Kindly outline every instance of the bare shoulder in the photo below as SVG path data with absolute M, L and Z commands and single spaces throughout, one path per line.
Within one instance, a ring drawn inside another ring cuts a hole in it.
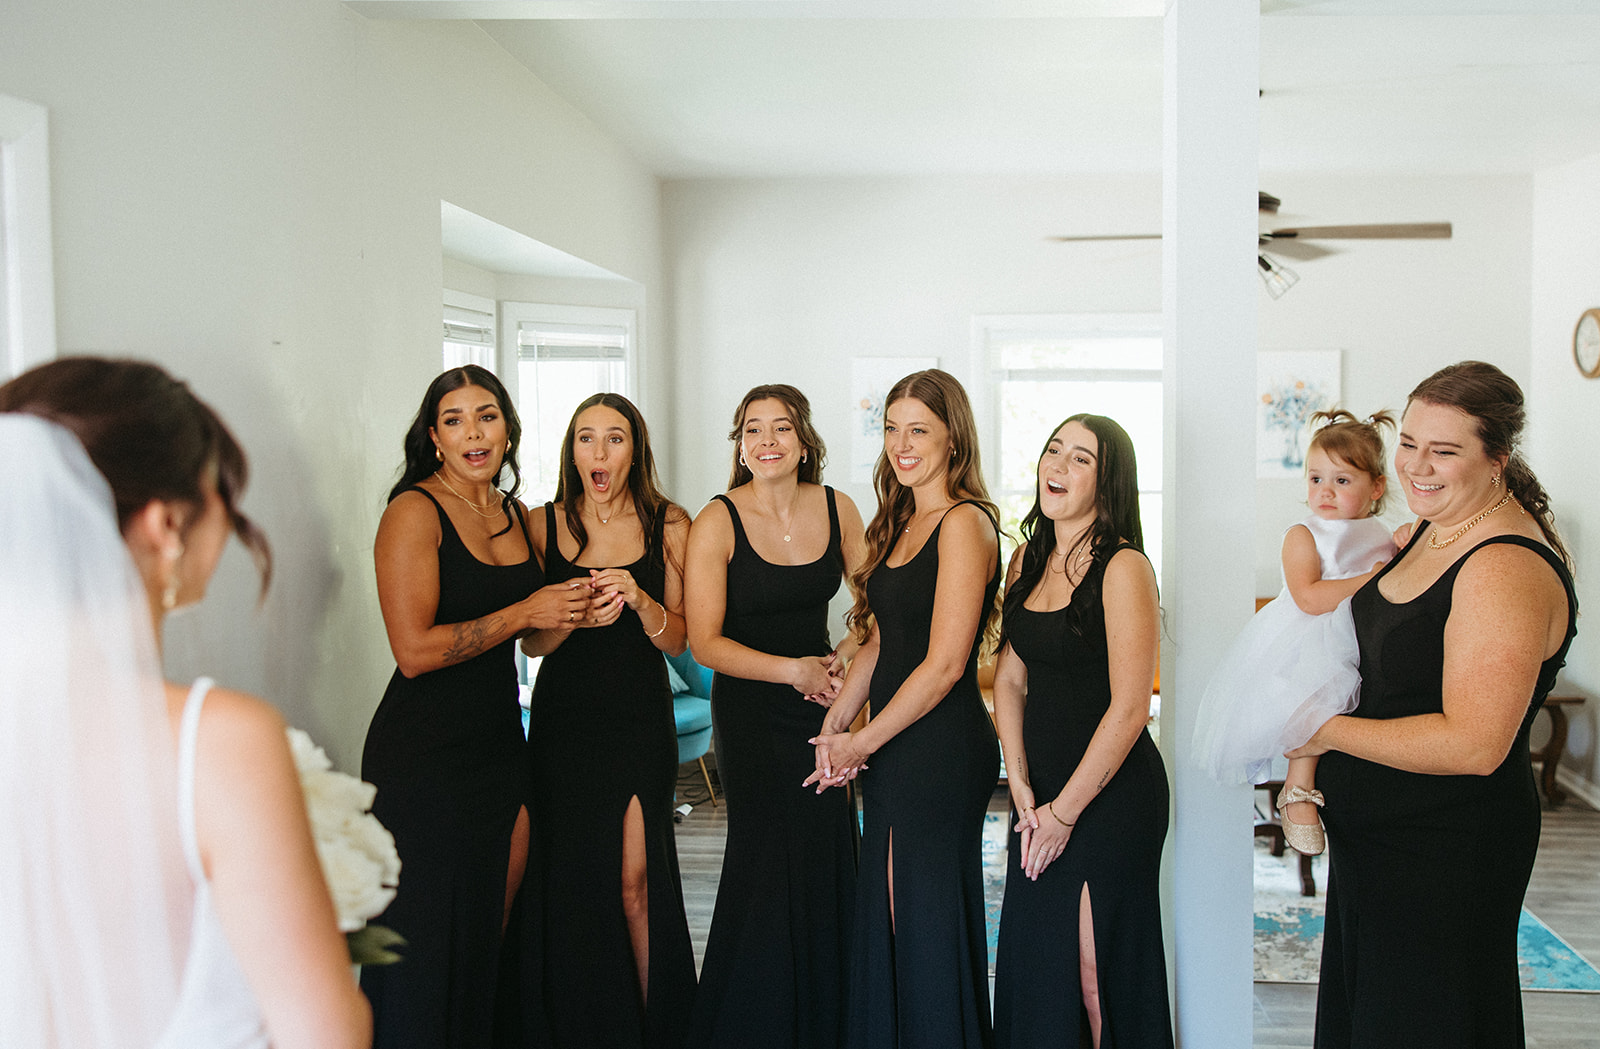
M 694 517 L 693 526 L 696 532 L 703 527 L 714 533 L 721 528 L 731 528 L 731 519 L 726 505 L 720 498 L 711 498 Z M 728 497 L 733 499 L 733 493 L 729 492 Z
M 862 519 L 859 509 L 851 497 L 842 491 L 834 489 L 835 504 L 842 522 L 853 521 L 860 527 Z
M 1124 546 L 1113 554 L 1107 563 L 1105 578 L 1105 589 L 1128 587 L 1154 592 L 1155 581 L 1153 567 L 1143 552 L 1132 546 Z
M 245 760 L 260 754 L 263 747 L 286 747 L 285 738 L 286 723 L 281 713 L 267 701 L 250 694 L 230 689 L 214 687 L 207 694 L 201 721 L 201 731 L 205 749 L 221 748 L 234 759 Z
M 1565 604 L 1565 589 L 1562 579 L 1550 562 L 1538 551 L 1515 543 L 1482 543 L 1465 555 L 1453 587 L 1453 600 L 1488 600 L 1503 602 L 1542 595 L 1551 600 L 1558 599 Z
M 953 507 L 945 514 L 941 526 L 941 548 L 947 539 L 953 539 L 962 545 L 973 544 L 992 549 L 998 547 L 998 533 L 994 521 L 984 509 L 971 503 L 962 503 Z
M 401 493 L 388 503 L 380 520 L 379 531 L 380 535 L 415 537 L 431 535 L 437 538 L 442 536 L 437 508 L 427 496 L 416 490 L 408 490 Z

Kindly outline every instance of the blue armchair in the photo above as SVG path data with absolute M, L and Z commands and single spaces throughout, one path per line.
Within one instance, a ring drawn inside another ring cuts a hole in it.
M 687 649 L 681 655 L 665 657 L 669 668 L 669 678 L 673 691 L 673 701 L 677 735 L 679 763 L 698 761 L 713 807 L 718 803 L 703 757 L 709 749 L 712 735 L 711 696 L 712 673 L 697 663 Z

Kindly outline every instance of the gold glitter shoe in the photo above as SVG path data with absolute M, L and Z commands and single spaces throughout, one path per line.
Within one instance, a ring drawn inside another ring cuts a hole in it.
M 1288 805 L 1307 801 L 1318 807 L 1324 807 L 1324 795 L 1318 790 L 1308 791 L 1296 784 L 1282 789 L 1278 799 L 1278 808 L 1281 814 L 1281 825 L 1285 841 L 1302 855 L 1315 856 L 1325 851 L 1326 845 L 1325 835 L 1320 819 L 1313 823 L 1305 824 L 1292 821 L 1285 810 Z

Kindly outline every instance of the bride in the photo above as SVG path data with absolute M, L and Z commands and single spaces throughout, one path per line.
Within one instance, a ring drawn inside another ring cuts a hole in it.
M 318 863 L 280 715 L 264 701 L 199 680 L 191 686 L 164 682 L 160 666 L 161 626 L 167 611 L 201 600 L 230 531 L 252 551 L 266 581 L 266 541 L 235 505 L 247 475 L 244 454 L 219 418 L 181 383 L 150 363 L 72 357 L 40 366 L 0 387 L 0 762 L 0 1029 L 7 1044 L 45 1049 L 311 1047 L 358 1047 L 370 1042 L 370 1012 L 355 983 Z

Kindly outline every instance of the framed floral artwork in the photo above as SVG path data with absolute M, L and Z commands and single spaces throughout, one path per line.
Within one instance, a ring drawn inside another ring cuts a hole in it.
M 1313 413 L 1339 406 L 1341 387 L 1341 350 L 1325 351 L 1275 351 L 1258 353 L 1256 422 L 1257 478 L 1299 478 L 1303 475 Z
M 899 379 L 918 371 L 938 367 L 938 357 L 857 357 L 852 360 L 850 391 L 851 405 L 851 483 L 870 485 L 877 460 L 883 449 L 884 400 L 888 392 Z

